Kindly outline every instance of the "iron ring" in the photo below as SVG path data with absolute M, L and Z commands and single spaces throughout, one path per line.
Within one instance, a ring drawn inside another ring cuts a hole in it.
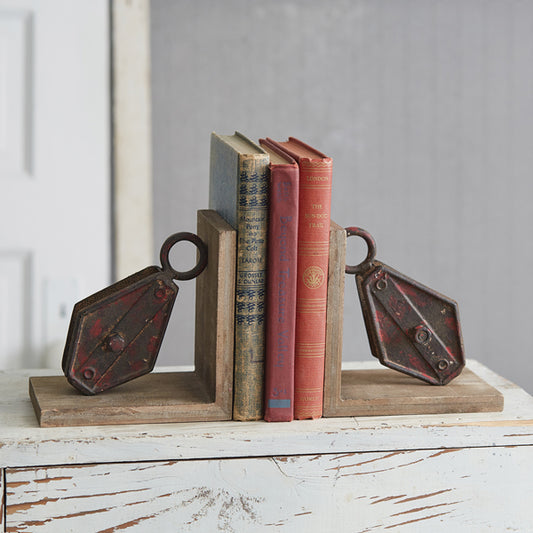
M 189 280 L 194 278 L 200 274 L 203 271 L 207 264 L 207 247 L 203 241 L 196 234 L 188 232 L 179 232 L 168 237 L 162 245 L 160 253 L 160 260 L 164 270 L 172 273 L 175 280 Z M 182 241 L 188 241 L 195 245 L 199 253 L 199 257 L 196 266 L 189 270 L 184 272 L 177 271 L 171 267 L 169 260 L 169 253 L 171 248 L 177 243 Z
M 366 258 L 362 262 L 355 266 L 347 265 L 345 267 L 345 272 L 349 274 L 358 274 L 363 272 L 371 266 L 376 254 L 376 244 L 372 235 L 362 228 L 354 227 L 345 228 L 348 237 L 353 236 L 357 236 L 363 238 L 368 246 L 368 250 Z

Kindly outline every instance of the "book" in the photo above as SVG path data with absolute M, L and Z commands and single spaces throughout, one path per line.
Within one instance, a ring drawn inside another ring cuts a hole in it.
M 332 177 L 332 159 L 297 139 L 289 137 L 288 141 L 274 143 L 297 161 L 299 166 L 299 205 L 298 230 L 296 323 L 295 334 L 295 354 L 294 415 L 295 419 L 318 418 L 322 416 L 323 400 L 324 362 L 326 335 L 327 287 Z
M 258 144 L 269 153 L 270 160 L 268 234 L 267 275 L 266 339 L 265 358 L 265 420 L 271 422 L 292 421 L 294 416 L 294 362 L 296 303 L 298 213 L 299 196 L 299 167 L 295 160 L 269 141 L 261 138 Z
M 262 148 L 238 132 L 233 135 L 211 134 L 210 165 L 209 208 L 215 210 L 232 226 L 237 230 L 237 256 L 235 297 L 234 390 L 233 419 L 238 420 L 255 420 L 263 418 L 265 322 L 265 290 L 266 276 L 268 205 L 268 172 L 269 156 Z

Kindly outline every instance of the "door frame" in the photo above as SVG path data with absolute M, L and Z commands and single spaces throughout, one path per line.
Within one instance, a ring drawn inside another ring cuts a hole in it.
M 112 197 L 113 217 L 112 223 L 113 275 L 115 279 L 121 279 L 153 263 L 153 201 L 151 114 L 150 39 L 150 0 L 111 0 L 111 27 L 112 157 L 113 193 Z

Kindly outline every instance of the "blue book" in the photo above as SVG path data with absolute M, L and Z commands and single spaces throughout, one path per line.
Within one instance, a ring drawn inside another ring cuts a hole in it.
M 237 230 L 237 251 L 235 307 L 234 399 L 233 416 L 234 420 L 256 420 L 263 418 L 265 339 L 265 308 L 268 214 L 268 175 L 269 155 L 259 146 L 237 132 L 233 135 L 220 135 L 213 133 L 211 137 L 210 166 L 209 208 L 215 210 L 231 225 Z

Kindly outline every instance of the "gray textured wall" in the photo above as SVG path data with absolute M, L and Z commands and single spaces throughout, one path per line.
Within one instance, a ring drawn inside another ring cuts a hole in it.
M 343 226 L 358 225 L 368 229 L 377 240 L 380 260 L 459 301 L 467 357 L 477 359 L 533 392 L 533 365 L 531 327 L 533 247 L 530 234 L 533 227 L 533 2 L 514 0 L 386 0 L 300 0 L 278 1 L 227 0 L 152 0 L 153 147 L 155 186 L 155 241 L 160 244 L 170 232 L 195 229 L 196 209 L 207 208 L 209 139 L 210 132 L 231 133 L 237 129 L 253 138 L 298 136 L 334 158 L 333 219 Z M 159 364 L 192 362 L 192 283 L 183 283 Z M 345 311 L 344 360 L 371 359 L 352 280 L 348 278 Z M 348 241 L 351 263 L 364 256 L 364 247 L 353 238 Z

